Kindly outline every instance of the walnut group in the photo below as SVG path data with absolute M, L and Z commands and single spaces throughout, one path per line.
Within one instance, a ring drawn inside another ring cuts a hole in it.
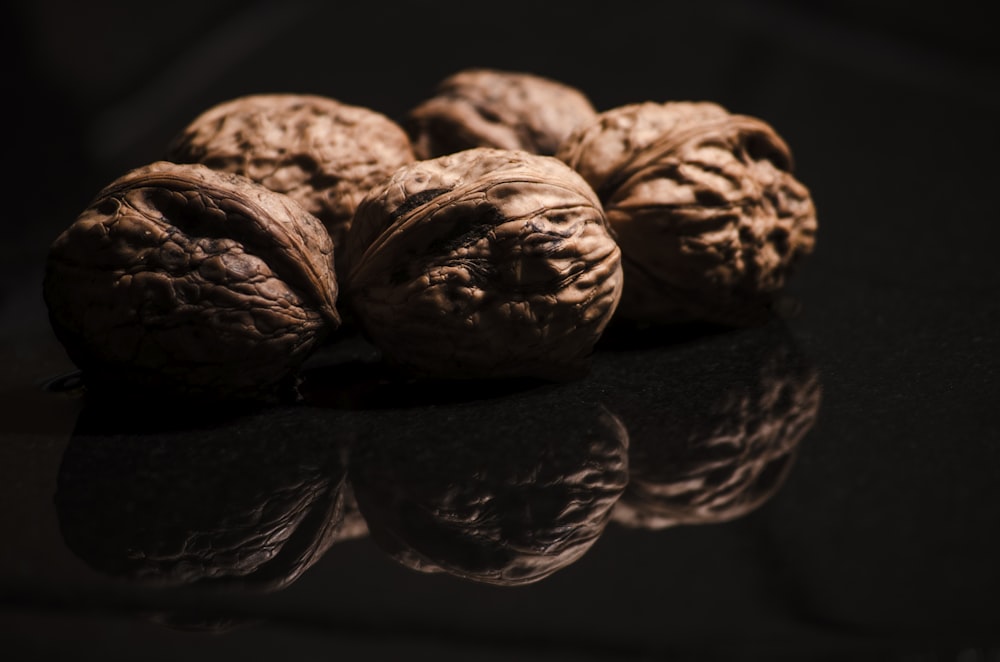
M 605 328 L 620 321 L 656 326 L 698 321 L 742 327 L 767 317 L 775 296 L 814 245 L 818 221 L 809 191 L 794 175 L 791 149 L 768 123 L 706 101 L 645 101 L 599 111 L 579 88 L 527 72 L 467 69 L 448 77 L 403 117 L 393 119 L 375 110 L 316 94 L 257 94 L 226 100 L 193 117 L 156 159 L 109 182 L 51 244 L 42 288 L 53 329 L 90 388 L 226 399 L 268 399 L 295 388 L 298 370 L 311 353 L 349 327 L 364 335 L 392 367 L 421 378 L 531 377 L 563 381 L 584 374 Z

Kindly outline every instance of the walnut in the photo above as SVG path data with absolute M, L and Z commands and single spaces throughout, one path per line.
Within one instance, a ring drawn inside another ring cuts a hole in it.
M 544 155 L 554 155 L 559 145 L 576 125 L 590 122 L 598 114 L 589 99 L 579 90 L 569 85 L 535 74 L 487 69 L 469 69 L 457 72 L 441 81 L 432 96 L 410 110 L 401 122 L 411 139 L 418 158 L 427 159 L 475 147 L 490 147 L 504 149 L 517 149 Z
M 323 222 L 334 241 L 335 250 L 339 253 L 358 202 L 369 188 L 401 166 L 415 159 L 407 134 L 399 125 L 379 112 L 319 95 L 295 94 L 258 94 L 239 97 L 213 106 L 196 117 L 170 142 L 165 159 L 176 162 L 199 162 L 216 169 L 243 175 L 273 190 L 290 196 Z
M 621 249 L 626 283 L 617 317 L 644 323 L 662 324 L 702 321 L 734 326 L 757 323 L 766 318 L 768 306 L 801 260 L 813 250 L 818 222 L 809 190 L 792 175 L 792 158 L 788 146 L 766 122 L 750 116 L 732 114 L 713 102 L 646 102 L 619 107 L 601 113 L 596 121 L 577 129 L 561 146 L 556 156 L 580 172 L 598 193 Z
M 420 375 L 432 377 L 532 377 L 558 380 L 583 374 L 589 365 L 589 354 L 612 315 L 620 295 L 622 279 L 619 250 L 608 230 L 601 206 L 592 190 L 578 174 L 556 158 L 519 151 L 476 148 L 404 166 L 366 196 L 359 206 L 344 254 L 343 288 L 345 302 L 362 331 L 391 363 Z
M 137 583 L 159 586 L 232 583 L 265 592 L 282 590 L 302 576 L 337 540 L 343 521 L 347 438 L 338 438 L 328 419 L 297 407 L 269 408 L 265 411 L 234 416 L 198 410 L 173 412 L 166 422 L 160 403 L 150 402 L 125 409 L 112 400 L 86 402 L 59 465 L 54 502 L 61 533 L 70 551 L 100 573 Z
M 292 200 L 238 175 L 219 172 L 202 165 L 156 162 L 128 172 L 105 187 L 71 225 L 56 238 L 49 251 L 43 291 L 53 329 L 90 387 L 159 392 L 168 395 L 218 398 L 273 397 L 289 380 L 317 342 L 340 323 L 336 307 L 338 287 L 331 263 L 333 244 L 320 222 Z
M 628 481 L 628 437 L 621 422 L 598 401 L 578 399 L 567 402 L 561 393 L 543 389 L 492 400 L 438 407 L 431 416 L 414 416 L 413 410 L 379 411 L 369 437 L 360 437 L 350 464 L 350 479 L 373 541 L 396 562 L 418 572 L 447 574 L 479 583 L 512 586 L 536 583 L 578 561 L 599 540 Z

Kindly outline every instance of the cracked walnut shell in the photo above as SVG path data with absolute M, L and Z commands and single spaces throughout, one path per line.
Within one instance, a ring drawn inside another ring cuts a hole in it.
M 575 131 L 561 146 L 556 156 L 581 173 L 598 194 L 621 249 L 626 282 L 617 316 L 637 322 L 659 324 L 700 321 L 736 326 L 757 323 L 765 318 L 773 298 L 804 257 L 813 251 L 817 226 L 815 209 L 808 189 L 792 175 L 792 152 L 771 126 L 757 118 L 733 114 L 711 102 L 647 102 L 623 106 L 600 113 L 597 120 Z
M 544 155 L 554 155 L 559 145 L 576 126 L 592 121 L 597 113 L 590 101 L 581 91 L 567 84 L 531 73 L 486 69 L 468 69 L 452 74 L 439 83 L 433 95 L 409 111 L 401 123 L 409 135 L 418 158 L 427 159 L 475 147 L 517 149 Z
M 288 197 L 273 192 L 241 176 L 216 171 L 195 163 L 186 165 L 160 161 L 134 169 L 108 185 L 50 247 L 42 291 L 54 331 L 90 385 L 222 398 L 264 395 L 286 381 L 322 337 L 340 324 L 336 305 L 338 290 L 332 263 L 333 244 L 320 222 Z
M 335 250 L 339 253 L 357 205 L 369 188 L 401 166 L 415 160 L 409 138 L 400 126 L 379 112 L 319 95 L 275 93 L 248 95 L 217 104 L 201 113 L 176 136 L 168 147 L 166 159 L 175 162 L 198 162 L 213 168 L 245 176 L 273 190 L 290 196 L 323 223 L 333 239 Z
M 369 194 L 359 206 L 344 254 L 343 298 L 362 330 L 390 362 L 429 377 L 530 377 L 560 379 L 581 375 L 588 367 L 589 355 L 612 315 L 620 297 L 622 278 L 619 249 L 608 230 L 604 213 L 593 191 L 577 173 L 555 158 L 520 151 L 476 148 L 404 166 Z

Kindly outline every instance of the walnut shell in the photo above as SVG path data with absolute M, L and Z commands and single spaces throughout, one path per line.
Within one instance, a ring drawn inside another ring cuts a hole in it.
M 273 190 L 290 196 L 321 221 L 330 233 L 338 253 L 345 240 L 356 206 L 368 189 L 402 165 L 414 161 L 414 155 L 408 137 L 402 127 L 379 112 L 319 95 L 297 94 L 257 94 L 239 97 L 213 106 L 196 117 L 170 142 L 165 159 L 176 162 L 199 162 L 216 169 L 243 175 Z
M 128 172 L 104 188 L 74 222 L 55 239 L 49 251 L 43 291 L 53 329 L 90 386 L 158 391 L 171 395 L 235 398 L 269 396 L 288 380 L 320 339 L 340 323 L 336 305 L 338 289 L 331 261 L 333 244 L 320 222 L 290 199 L 244 178 L 196 164 L 156 162 Z
M 639 322 L 658 324 L 701 321 L 730 325 L 754 324 L 765 318 L 771 301 L 804 256 L 813 251 L 818 222 L 809 190 L 792 175 L 792 158 L 789 148 L 768 123 L 750 116 L 732 114 L 715 103 L 679 102 L 631 104 L 602 112 L 596 121 L 575 131 L 561 146 L 556 156 L 581 173 L 599 195 L 622 252 L 626 283 L 617 317 Z
M 411 138 L 417 158 L 427 159 L 475 147 L 490 147 L 504 149 L 517 149 L 544 155 L 554 155 L 559 145 L 576 126 L 592 121 L 597 113 L 590 101 L 581 91 L 569 85 L 531 73 L 476 68 L 460 71 L 442 80 L 432 96 L 410 110 L 400 122 Z
M 404 166 L 371 192 L 360 204 L 344 254 L 344 298 L 362 330 L 391 363 L 429 377 L 531 377 L 561 379 L 585 373 L 593 346 L 611 317 L 620 296 L 622 280 L 619 249 L 609 233 L 601 206 L 592 190 L 577 173 L 555 158 L 520 151 L 477 148 Z

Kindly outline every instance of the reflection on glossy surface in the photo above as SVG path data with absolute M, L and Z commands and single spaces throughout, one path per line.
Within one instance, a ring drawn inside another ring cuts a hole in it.
M 589 376 L 569 383 L 414 381 L 386 371 L 364 342 L 353 336 L 327 348 L 303 377 L 301 402 L 262 409 L 212 413 L 88 400 L 62 460 L 55 502 L 64 539 L 72 551 L 101 573 L 150 584 L 171 586 L 231 582 L 275 591 L 296 580 L 336 542 L 369 535 L 381 550 L 406 567 L 425 573 L 441 572 L 481 583 L 510 586 L 536 583 L 582 558 L 611 523 L 646 529 L 725 522 L 751 512 L 776 493 L 792 465 L 799 444 L 818 416 L 821 389 L 817 372 L 807 361 L 782 323 L 724 332 L 613 331 L 596 354 Z M 216 619 L 209 615 L 173 627 L 214 628 Z M 174 625 L 177 615 L 168 613 L 163 620 Z
M 345 483 L 343 492 L 344 500 L 343 514 L 340 526 L 335 536 L 337 542 L 363 538 L 369 534 L 367 524 L 359 508 L 355 497 L 353 488 L 349 481 Z
M 285 408 L 231 417 L 186 415 L 166 408 L 139 410 L 113 403 L 105 405 L 87 403 L 61 462 L 55 501 L 62 534 L 69 548 L 94 568 L 109 575 L 156 585 L 185 585 L 200 582 L 234 580 L 266 590 L 277 590 L 296 580 L 332 544 L 343 521 L 346 468 L 344 439 L 305 409 Z
M 170 629 L 199 633 L 224 634 L 235 630 L 253 627 L 262 624 L 262 619 L 239 617 L 226 613 L 188 609 L 184 611 L 159 611 L 144 613 L 145 617 L 148 621 Z
M 631 365 L 659 378 L 646 381 L 642 388 L 630 390 L 610 383 L 611 399 L 630 433 L 630 483 L 612 516 L 615 521 L 626 526 L 657 529 L 675 525 L 720 523 L 741 517 L 758 508 L 776 493 L 792 466 L 800 442 L 815 423 L 820 407 L 821 387 L 817 370 L 807 361 L 784 326 L 777 322 L 757 328 L 703 336 L 665 348 L 638 349 L 618 354 L 619 370 Z
M 433 416 L 416 419 L 405 410 L 384 412 L 368 438 L 356 450 L 351 463 L 351 481 L 373 539 L 397 561 L 422 572 L 444 572 L 470 580 L 497 585 L 521 585 L 536 582 L 578 560 L 598 540 L 627 481 L 627 435 L 617 418 L 597 402 L 567 401 L 558 388 L 544 388 L 499 400 L 438 407 Z

